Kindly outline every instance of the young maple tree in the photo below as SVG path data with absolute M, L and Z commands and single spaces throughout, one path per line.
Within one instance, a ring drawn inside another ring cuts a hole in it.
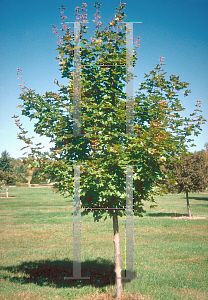
M 20 119 L 16 115 L 16 124 L 20 130 L 19 138 L 29 144 L 32 154 L 36 159 L 35 167 L 39 166 L 56 181 L 55 186 L 65 197 L 74 195 L 73 176 L 74 178 L 73 164 L 81 165 L 81 203 L 84 208 L 98 208 L 97 210 L 82 210 L 82 216 L 93 212 L 94 221 L 99 221 L 103 216 L 113 218 L 115 254 L 116 291 L 117 297 L 121 297 L 122 285 L 121 281 L 120 254 L 118 218 L 126 215 L 126 210 L 98 210 L 102 208 L 126 208 L 126 165 L 133 165 L 134 190 L 133 195 L 134 215 L 141 217 L 143 212 L 143 200 L 152 200 L 152 196 L 160 191 L 159 187 L 164 175 L 161 170 L 161 165 L 166 161 L 171 161 L 175 153 L 180 154 L 187 150 L 186 142 L 193 141 L 189 138 L 192 133 L 198 135 L 200 131 L 200 124 L 204 122 L 203 116 L 197 116 L 198 106 L 194 114 L 195 119 L 185 118 L 179 114 L 185 109 L 181 106 L 177 93 L 186 88 L 184 95 L 188 96 L 188 83 L 180 81 L 178 76 L 172 75 L 167 80 L 163 68 L 163 59 L 149 74 L 145 74 L 145 80 L 141 84 L 134 101 L 134 135 L 128 134 L 126 130 L 126 94 L 123 89 L 127 81 L 126 66 L 126 26 L 123 22 L 125 3 L 121 3 L 112 19 L 105 28 L 101 30 L 103 25 L 100 20 L 100 3 L 95 3 L 96 12 L 94 21 L 96 25 L 95 34 L 90 41 L 84 37 L 87 32 L 86 19 L 87 19 L 86 8 L 87 4 L 83 3 L 80 14 L 80 7 L 76 8 L 76 21 L 80 23 L 80 30 L 81 46 L 80 50 L 81 72 L 81 135 L 75 136 L 73 132 L 73 96 L 74 91 L 73 80 L 75 73 L 73 64 L 74 56 L 74 37 L 65 20 L 64 12 L 65 8 L 61 9 L 62 27 L 62 37 L 54 25 L 54 32 L 58 37 L 58 58 L 63 78 L 68 78 L 68 85 L 64 86 L 55 80 L 59 90 L 58 93 L 47 92 L 42 96 L 22 85 L 22 92 L 19 98 L 23 100 L 22 114 L 37 121 L 33 128 L 36 133 L 49 137 L 54 146 L 49 152 L 42 153 L 39 145 L 33 146 L 31 139 L 26 137 L 27 132 L 20 123 Z M 136 51 L 139 39 L 134 40 L 133 66 L 137 60 Z

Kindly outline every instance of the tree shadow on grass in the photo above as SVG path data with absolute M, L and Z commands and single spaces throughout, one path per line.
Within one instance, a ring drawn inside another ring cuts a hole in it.
M 159 212 L 157 213 L 146 213 L 145 216 L 152 217 L 175 217 L 188 216 L 188 214 L 172 213 Z
M 189 196 L 189 199 L 198 200 L 208 201 L 208 196 L 202 197 L 201 195 L 199 196 L 195 195 L 197 196 Z
M 44 260 L 32 262 L 23 262 L 21 265 L 1 268 L 1 270 L 9 271 L 10 275 L 3 275 L 4 278 L 9 280 L 13 282 L 17 282 L 22 284 L 33 283 L 43 286 L 50 286 L 58 288 L 69 287 L 74 287 L 81 288 L 88 285 L 101 288 L 108 285 L 115 285 L 115 280 L 114 265 L 110 260 L 100 259 L 94 260 L 88 260 L 81 263 L 81 273 L 82 277 L 90 277 L 90 279 L 64 279 L 64 277 L 73 277 L 73 261 L 69 261 L 68 259 L 52 261 L 50 260 Z M 136 278 L 136 270 L 134 275 Z

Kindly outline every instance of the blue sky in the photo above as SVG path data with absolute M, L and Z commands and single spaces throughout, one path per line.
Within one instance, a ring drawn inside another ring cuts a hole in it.
M 23 151 L 19 150 L 26 145 L 17 139 L 18 130 L 11 116 L 22 113 L 17 107 L 22 102 L 18 98 L 21 91 L 17 77 L 17 67 L 23 70 L 23 80 L 28 88 L 35 89 L 40 95 L 48 91 L 57 91 L 56 86 L 53 82 L 56 77 L 61 83 L 66 84 L 66 80 L 61 79 L 58 62 L 55 58 L 58 54 L 57 47 L 57 38 L 52 32 L 52 25 L 60 26 L 59 8 L 63 4 L 66 8 L 67 20 L 74 21 L 75 6 L 82 6 L 82 1 L 56 0 L 28 0 L 0 0 L 0 27 L 1 33 L 0 48 L 0 153 L 6 149 L 14 158 L 23 157 Z M 134 80 L 134 91 L 138 90 L 138 83 L 143 81 L 144 75 L 155 67 L 160 57 L 164 57 L 165 69 L 167 76 L 174 74 L 180 77 L 180 80 L 190 83 L 191 94 L 184 98 L 182 92 L 179 96 L 182 104 L 186 109 L 184 113 L 188 116 L 195 108 L 194 103 L 198 100 L 202 101 L 202 114 L 208 121 L 208 17 L 208 0 L 126 0 L 125 21 L 142 21 L 142 24 L 134 24 L 134 37 L 140 36 L 140 47 L 138 51 L 138 60 L 133 73 L 138 76 Z M 114 16 L 115 8 L 119 6 L 120 0 L 101 1 L 101 21 L 106 25 Z M 208 141 L 208 122 L 202 126 L 203 131 L 195 140 L 196 147 L 190 149 L 191 151 L 204 149 L 204 143 Z M 88 12 L 89 31 L 93 36 L 94 1 L 86 0 Z M 22 126 L 29 131 L 29 136 L 33 135 L 33 123 L 21 115 Z M 49 144 L 46 138 L 37 137 L 34 142 L 42 142 L 49 149 Z

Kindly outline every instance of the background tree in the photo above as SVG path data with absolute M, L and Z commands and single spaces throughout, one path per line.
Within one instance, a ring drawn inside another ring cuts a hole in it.
M 172 165 L 172 170 L 171 172 L 173 176 L 174 180 L 172 184 L 173 188 L 179 193 L 184 192 L 186 193 L 187 207 L 189 216 L 191 219 L 191 212 L 189 203 L 188 192 L 196 192 L 203 191 L 207 188 L 208 184 L 208 180 L 206 164 L 205 157 L 202 153 L 198 152 L 194 152 L 187 155 L 182 155 L 179 160 L 175 161 Z M 175 185 L 174 183 L 175 180 Z
M 11 158 L 12 161 L 14 174 L 15 174 L 17 178 L 17 182 L 22 183 L 27 183 L 29 187 L 32 184 L 37 184 L 48 181 L 48 176 L 45 175 L 43 179 L 41 180 L 39 177 L 39 171 L 38 169 L 33 167 L 33 163 L 29 162 L 30 161 L 29 157 L 27 158 L 19 158 L 17 159 Z
M 37 166 L 36 159 L 30 155 L 29 155 L 27 159 L 24 160 L 24 163 L 27 164 L 28 172 L 27 181 L 28 179 L 28 185 L 35 184 L 48 183 L 51 181 L 48 174 L 38 165 L 38 168 Z
M 12 160 L 8 152 L 6 150 L 1 153 L 0 162 L 0 181 L 6 185 L 6 196 L 8 199 L 8 188 L 9 184 L 14 183 L 12 182 L 16 181 L 16 178 L 13 171 L 13 167 Z
M 27 178 L 29 174 L 28 171 L 28 167 L 26 163 L 24 162 L 24 158 L 19 158 L 17 159 L 13 159 L 14 161 L 14 166 L 13 168 L 17 178 L 17 181 L 21 183 L 26 183 L 28 182 Z
M 205 150 L 208 152 L 208 143 L 207 141 L 204 145 Z
M 61 67 L 62 77 L 66 77 L 69 81 L 67 87 L 54 80 L 59 89 L 58 93 L 47 92 L 42 96 L 27 88 L 22 82 L 22 92 L 19 98 L 23 100 L 22 114 L 37 121 L 33 128 L 36 133 L 49 137 L 55 146 L 48 152 L 42 153 L 39 145 L 33 145 L 31 139 L 26 137 L 27 131 L 23 128 L 18 116 L 14 116 L 16 124 L 20 130 L 19 138 L 25 141 L 29 146 L 35 158 L 35 167 L 41 167 L 52 179 L 56 181 L 55 186 L 63 195 L 73 197 L 74 193 L 73 179 L 74 175 L 73 164 L 81 165 L 81 201 L 84 208 L 99 208 L 103 207 L 126 208 L 126 182 L 125 165 L 134 165 L 134 216 L 142 216 L 143 210 L 143 200 L 152 200 L 152 196 L 160 191 L 158 187 L 164 177 L 160 166 L 167 161 L 171 161 L 175 153 L 180 154 L 187 150 L 186 142 L 193 141 L 188 137 L 193 133 L 197 136 L 200 132 L 200 124 L 204 122 L 203 116 L 197 116 L 200 104 L 192 115 L 193 119 L 181 117 L 180 112 L 185 109 L 181 106 L 177 93 L 185 88 L 185 97 L 190 92 L 187 88 L 188 83 L 180 81 L 178 76 L 172 75 L 167 80 L 163 68 L 163 59 L 149 74 L 145 74 L 145 80 L 140 86 L 134 102 L 134 125 L 135 135 L 126 134 L 126 127 L 125 106 L 126 94 L 123 89 L 127 80 L 125 64 L 126 64 L 126 26 L 122 22 L 125 16 L 124 12 L 125 4 L 121 3 L 116 10 L 115 16 L 102 31 L 99 10 L 101 4 L 95 3 L 96 12 L 94 21 L 96 25 L 95 35 L 90 41 L 84 37 L 87 31 L 86 20 L 86 4 L 83 3 L 81 10 L 77 6 L 75 15 L 77 21 L 82 21 L 80 35 L 82 44 L 81 49 L 81 95 L 82 99 L 81 110 L 81 136 L 73 136 L 73 76 L 75 76 L 73 69 L 74 52 L 73 33 L 65 22 L 64 6 L 61 11 L 62 25 L 62 37 L 54 25 L 54 32 L 58 37 L 58 59 Z M 83 210 L 82 215 L 93 212 L 94 221 L 99 221 L 103 216 L 113 218 L 115 259 L 116 289 L 117 297 L 121 297 L 122 290 L 120 260 L 120 254 L 118 216 L 122 217 L 126 214 L 125 210 Z M 133 57 L 133 64 L 137 61 L 136 50 L 139 39 L 136 38 Z
M 0 162 L 0 169 L 4 172 L 12 172 L 13 169 L 12 158 L 11 158 L 9 153 L 6 150 L 1 153 Z
M 204 168 L 205 166 L 204 171 L 205 169 L 205 174 L 208 178 L 208 143 L 205 143 L 204 146 L 205 149 L 203 149 L 200 151 L 197 152 L 200 153 L 204 158 L 205 163 Z
M 38 168 L 34 168 L 33 171 L 32 178 L 30 182 L 32 184 L 45 184 L 50 183 L 50 179 L 48 175 L 49 174 L 44 174 L 44 176 L 40 176 L 43 175 L 43 170 L 41 170 Z

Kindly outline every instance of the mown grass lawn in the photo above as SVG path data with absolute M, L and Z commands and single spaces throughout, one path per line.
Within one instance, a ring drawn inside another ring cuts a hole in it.
M 114 259 L 113 228 L 112 219 L 95 223 L 91 214 L 82 218 L 81 224 L 82 262 L 82 276 L 90 276 L 90 280 L 64 280 L 65 276 L 72 277 L 73 263 L 73 200 L 56 194 L 49 188 L 10 188 L 10 195 L 17 198 L 0 198 L 1 220 L 1 241 L 0 246 L 1 262 L 0 299 L 29 299 L 113 299 L 114 291 Z M 167 195 L 156 198 L 158 206 L 150 209 L 150 203 L 145 203 L 146 213 L 143 218 L 134 217 L 134 264 L 137 277 L 143 277 L 143 279 L 135 279 L 123 286 L 123 299 L 194 299 L 203 300 L 208 299 L 207 276 L 208 265 L 207 261 L 208 245 L 207 241 L 208 231 L 208 194 L 190 194 L 190 203 L 192 216 L 205 216 L 207 219 L 183 219 L 179 216 L 187 216 L 187 212 L 185 195 Z M 122 269 L 125 269 L 125 218 L 119 220 Z

